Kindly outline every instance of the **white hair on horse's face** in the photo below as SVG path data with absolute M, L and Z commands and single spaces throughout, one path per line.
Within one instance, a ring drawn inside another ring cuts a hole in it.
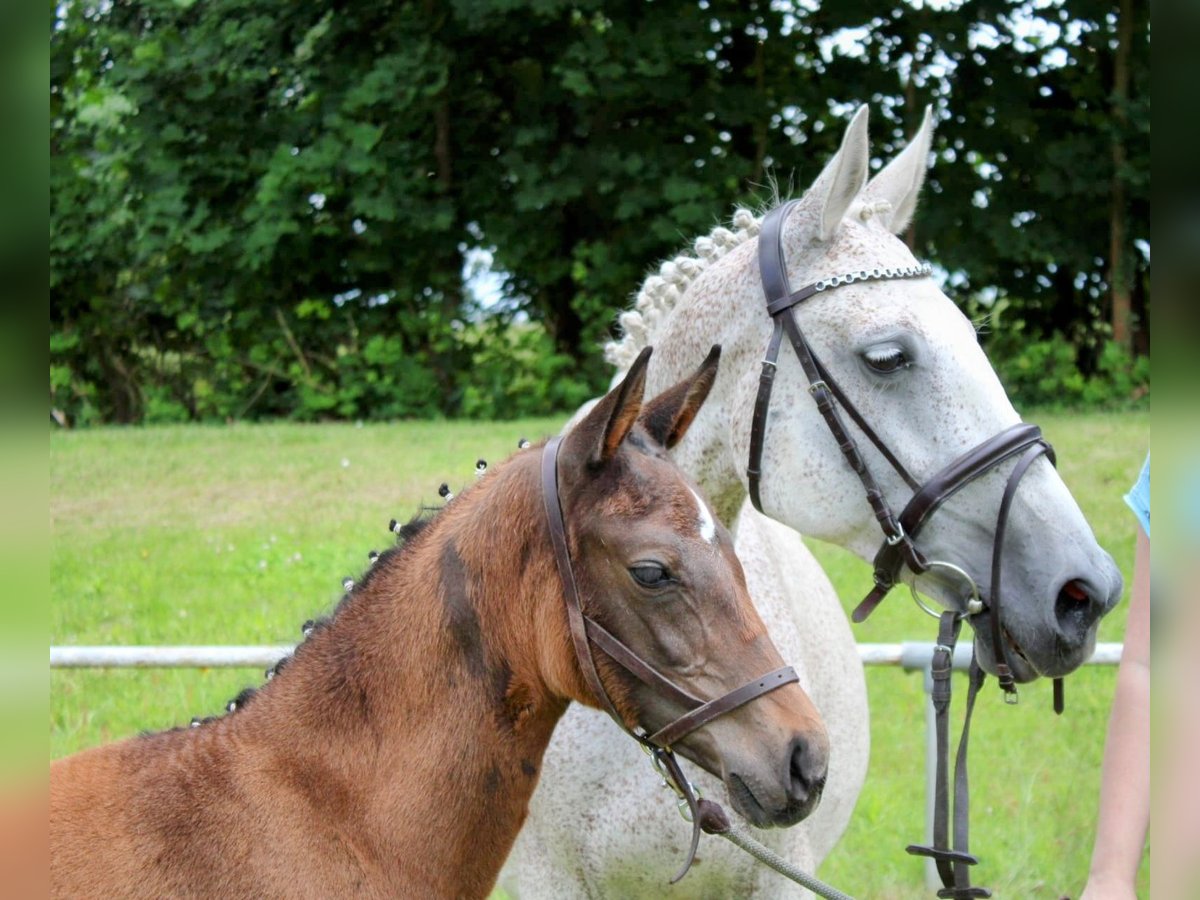
M 697 504 L 699 511 L 699 531 L 701 536 L 706 542 L 714 543 L 716 538 L 716 531 L 715 522 L 705 502 L 694 489 L 689 488 Z

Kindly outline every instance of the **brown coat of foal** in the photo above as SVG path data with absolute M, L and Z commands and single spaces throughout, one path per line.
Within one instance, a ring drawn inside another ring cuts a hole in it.
M 574 656 L 543 510 L 537 449 L 518 453 L 456 498 L 403 547 L 382 555 L 329 621 L 299 646 L 292 662 L 242 707 L 204 725 L 145 736 L 81 752 L 50 766 L 51 894 L 58 897 L 485 897 L 524 820 L 551 730 L 571 699 L 593 705 Z M 714 697 L 781 664 L 750 602 L 731 542 L 665 454 L 692 422 L 715 377 L 716 351 L 694 376 L 642 407 L 646 358 L 564 439 L 558 476 L 577 578 L 588 609 L 634 650 L 688 689 Z M 677 749 L 713 772 L 738 774 L 739 791 L 762 809 L 788 819 L 818 796 L 828 747 L 823 726 L 803 691 L 791 684 L 700 730 Z M 602 678 L 630 725 L 659 726 L 677 714 L 600 656 Z

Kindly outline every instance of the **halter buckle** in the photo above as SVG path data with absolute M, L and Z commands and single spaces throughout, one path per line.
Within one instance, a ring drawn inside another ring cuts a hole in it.
M 823 380 L 818 378 L 818 380 L 811 382 L 808 388 L 809 394 L 814 394 L 819 390 L 823 390 L 829 393 L 829 385 Z
M 907 539 L 907 535 L 902 525 L 898 522 L 896 523 L 897 533 L 890 536 L 885 534 L 885 542 L 890 546 L 895 546 Z

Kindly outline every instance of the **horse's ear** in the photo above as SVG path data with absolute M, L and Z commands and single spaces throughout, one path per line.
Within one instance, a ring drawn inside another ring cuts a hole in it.
M 868 142 L 868 108 L 864 105 L 858 109 L 846 130 L 839 150 L 814 182 L 808 193 L 814 197 L 821 209 L 819 237 L 827 241 L 834 233 L 866 182 L 869 161 Z
M 653 348 L 645 347 L 629 369 L 623 380 L 598 402 L 564 439 L 563 449 L 572 459 L 579 460 L 590 466 L 602 465 L 612 458 L 636 422 L 641 411 L 648 363 Z
M 933 130 L 932 108 L 927 105 L 921 125 L 906 148 L 869 182 L 864 195 L 877 200 L 885 200 L 892 206 L 890 211 L 880 213 L 880 219 L 893 234 L 901 234 L 912 219 L 926 174 Z
M 638 420 L 653 440 L 668 448 L 674 447 L 684 436 L 706 399 L 716 379 L 721 350 L 720 345 L 713 345 L 709 353 L 696 372 L 648 402 Z

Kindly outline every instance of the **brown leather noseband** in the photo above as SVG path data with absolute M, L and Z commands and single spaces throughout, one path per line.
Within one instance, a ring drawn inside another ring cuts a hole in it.
M 571 637 L 578 662 L 588 688 L 607 713 L 653 757 L 660 772 L 673 783 L 674 790 L 687 805 L 693 827 L 692 840 L 687 860 L 671 882 L 676 882 L 688 871 L 695 856 L 702 824 L 700 801 L 693 786 L 685 777 L 671 747 L 719 717 L 735 710 L 757 698 L 799 680 L 792 666 L 781 667 L 713 700 L 703 701 L 674 684 L 584 612 L 573 570 L 558 487 L 557 460 L 561 437 L 554 437 L 544 446 L 541 464 L 542 494 L 555 558 L 562 586 Z M 597 647 L 624 669 L 652 690 L 688 711 L 669 724 L 650 734 L 629 727 L 617 709 L 596 668 L 592 646 Z
M 1054 451 L 1035 424 L 1017 423 L 968 451 L 920 484 L 864 419 L 810 347 L 797 321 L 794 308 L 817 293 L 855 282 L 929 277 L 930 265 L 864 270 L 824 279 L 791 291 L 782 242 L 783 225 L 798 200 L 771 210 L 762 221 L 758 253 L 767 311 L 775 323 L 763 362 L 752 421 L 747 472 L 749 493 L 755 508 L 762 513 L 761 489 L 762 459 L 771 394 L 782 338 L 786 333 L 809 382 L 809 391 L 845 458 L 862 483 L 868 501 L 883 532 L 883 542 L 874 559 L 874 586 L 851 616 L 856 623 L 866 619 L 896 584 L 905 565 L 916 576 L 937 567 L 953 570 L 969 582 L 974 598 L 964 610 L 943 612 L 932 666 L 938 737 L 934 846 L 911 845 L 908 852 L 935 858 L 944 886 L 939 897 L 966 898 L 991 896 L 987 889 L 971 886 L 967 867 L 978 861 L 967 852 L 967 797 L 966 750 L 971 708 L 984 675 L 973 660 L 967 713 L 956 767 L 954 849 L 950 849 L 948 830 L 948 718 L 951 660 L 962 620 L 990 608 L 991 638 L 998 679 L 1007 699 L 1015 701 L 1016 693 L 1001 622 L 1001 559 L 1010 506 L 1020 482 L 1034 461 L 1043 454 L 1054 464 Z M 943 502 L 965 486 L 1013 457 L 1018 457 L 1001 498 L 993 544 L 990 591 L 985 605 L 973 578 L 957 565 L 927 558 L 914 543 L 920 531 Z M 914 493 L 901 512 L 896 516 L 839 412 L 839 405 Z M 1062 712 L 1062 682 L 1055 678 L 1055 710 Z

